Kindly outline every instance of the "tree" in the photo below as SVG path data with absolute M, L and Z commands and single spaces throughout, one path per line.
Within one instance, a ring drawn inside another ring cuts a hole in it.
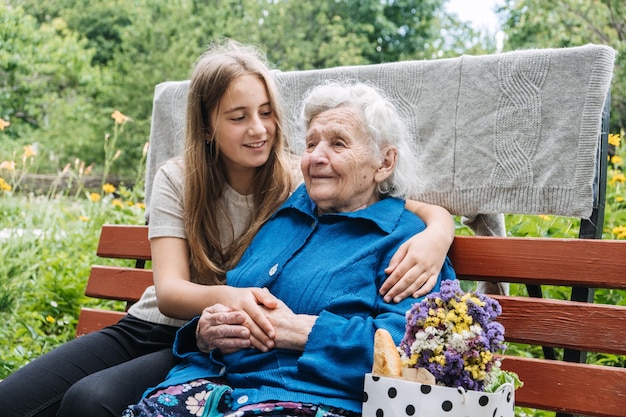
M 20 53 L 21 66 L 6 67 L 6 78 L 16 90 L 11 93 L 16 102 L 0 107 L 12 121 L 21 113 L 23 123 L 11 124 L 11 134 L 23 141 L 31 141 L 35 136 L 54 150 L 56 164 L 62 165 L 78 156 L 88 164 L 95 163 L 97 172 L 104 155 L 102 141 L 111 128 L 110 114 L 117 109 L 134 121 L 125 125 L 124 136 L 119 142 L 123 154 L 112 168 L 115 174 L 136 168 L 144 143 L 148 140 L 154 88 L 161 81 L 187 79 L 193 62 L 214 38 L 227 37 L 264 47 L 270 60 L 280 70 L 303 70 L 414 59 L 429 59 L 456 55 L 466 51 L 480 53 L 490 48 L 480 36 L 444 13 L 444 0 L 319 0 L 315 2 L 280 0 L 133 0 L 7 0 L 7 10 L 28 10 L 30 15 L 21 11 L 19 17 L 11 17 L 15 22 L 0 29 L 15 31 L 10 37 L 20 39 L 17 49 L 25 50 L 38 43 L 32 37 L 37 33 L 47 33 L 45 42 L 55 39 L 54 47 L 45 56 L 36 52 Z M 43 80 L 38 69 L 41 61 L 46 61 L 48 76 L 65 79 L 57 84 L 44 82 L 36 92 L 27 77 Z M 21 125 L 28 126 L 29 132 L 22 130 Z
M 90 64 L 93 54 L 77 34 L 69 30 L 62 20 L 54 19 L 48 23 L 40 25 L 20 7 L 14 8 L 2 4 L 0 10 L 0 116 L 11 123 L 11 129 L 6 129 L 0 138 L 4 152 L 9 152 L 26 143 L 38 142 L 45 157 L 40 160 L 49 161 L 54 169 L 77 156 L 74 152 L 85 137 L 91 139 L 94 110 L 89 98 L 98 87 L 100 82 L 99 72 L 93 69 Z M 67 136 L 69 132 L 76 135 L 73 139 L 73 147 L 68 147 L 66 155 L 58 150 L 51 152 L 51 145 L 59 136 Z

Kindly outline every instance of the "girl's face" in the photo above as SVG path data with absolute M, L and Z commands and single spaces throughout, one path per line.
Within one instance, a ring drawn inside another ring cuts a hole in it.
M 225 174 L 230 185 L 241 194 L 248 194 L 252 192 L 252 180 L 257 169 L 267 162 L 275 140 L 277 125 L 273 109 L 264 82 L 255 76 L 251 75 L 245 75 L 233 80 L 221 99 L 220 104 L 211 114 L 212 124 L 215 128 L 215 138 L 220 157 L 226 170 Z

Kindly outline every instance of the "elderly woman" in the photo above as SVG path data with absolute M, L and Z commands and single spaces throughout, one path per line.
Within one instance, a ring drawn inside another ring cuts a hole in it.
M 374 332 L 379 328 L 386 328 L 398 343 L 405 329 L 405 313 L 416 300 L 408 299 L 396 304 L 386 303 L 378 291 L 386 276 L 384 269 L 394 252 L 404 241 L 425 228 L 423 221 L 404 208 L 403 198 L 414 187 L 416 161 L 400 117 L 393 106 L 374 89 L 364 84 L 333 84 L 315 87 L 305 100 L 303 114 L 307 127 L 305 151 L 301 161 L 304 182 L 261 229 L 235 268 L 227 274 L 228 285 L 239 288 L 263 287 L 281 301 L 264 309 L 275 330 L 273 349 L 252 349 L 244 314 L 219 305 L 211 307 L 179 331 L 174 352 L 183 360 L 161 385 L 148 393 L 148 397 L 126 410 L 125 416 L 190 415 L 301 415 L 350 416 L 360 413 L 364 374 L 372 368 Z M 441 279 L 455 279 L 450 263 L 446 261 L 434 290 L 438 290 Z

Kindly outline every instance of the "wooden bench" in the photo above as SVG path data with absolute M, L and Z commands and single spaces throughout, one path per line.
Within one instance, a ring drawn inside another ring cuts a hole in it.
M 587 239 L 565 239 L 458 236 L 451 247 L 450 256 L 460 280 L 501 281 L 524 284 L 617 289 L 626 290 L 626 241 Z M 502 304 L 503 313 L 499 320 L 506 327 L 506 341 L 533 345 L 621 355 L 626 355 L 626 306 L 602 305 L 584 302 L 513 296 L 493 296 Z M 537 358 L 505 356 L 503 367 L 518 373 L 525 385 L 516 392 L 516 406 L 592 416 L 626 416 L 626 368 L 595 365 Z M 147 236 L 147 226 L 104 225 L 97 252 L 100 257 L 134 259 L 138 261 L 138 268 L 93 266 L 85 294 L 92 297 L 125 301 L 130 305 L 139 298 L 144 288 L 152 283 L 151 271 L 143 268 L 143 263 L 150 259 L 150 248 Z M 81 313 L 76 335 L 81 335 L 115 322 L 126 313 L 84 308 Z
M 147 226 L 119 225 L 104 225 L 101 230 L 97 251 L 98 257 L 116 259 L 131 259 L 135 261 L 135 267 L 124 267 L 96 265 L 92 266 L 85 292 L 85 296 L 101 299 L 122 301 L 126 302 L 126 310 L 139 299 L 146 287 L 152 285 L 152 271 L 144 268 L 146 261 L 151 260 L 151 252 Z M 98 309 L 82 308 L 80 313 L 75 335 L 80 336 L 115 323 L 125 316 L 126 312 Z

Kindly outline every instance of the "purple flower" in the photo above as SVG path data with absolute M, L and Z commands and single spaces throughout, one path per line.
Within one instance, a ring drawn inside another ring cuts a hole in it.
M 453 387 L 462 387 L 469 390 L 482 390 L 486 376 L 495 366 L 499 366 L 495 353 L 505 350 L 503 326 L 495 320 L 501 313 L 501 307 L 497 301 L 483 294 L 472 292 L 466 293 L 461 289 L 458 280 L 443 281 L 440 291 L 431 294 L 418 303 L 414 304 L 406 314 L 406 323 L 405 334 L 400 344 L 401 355 L 406 366 L 427 368 L 434 376 L 438 384 Z

